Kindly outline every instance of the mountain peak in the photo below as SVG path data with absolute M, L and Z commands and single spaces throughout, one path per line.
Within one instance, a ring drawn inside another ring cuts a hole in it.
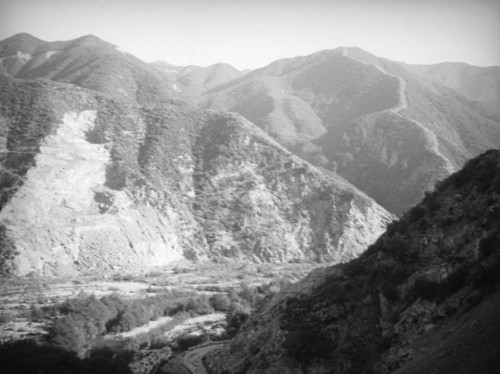
M 74 39 L 72 44 L 83 45 L 89 46 L 106 45 L 113 45 L 110 43 L 106 42 L 95 35 L 89 34 L 76 39 Z
M 22 32 L 24 33 L 18 33 L 4 40 L 7 41 L 43 41 L 28 33 Z
M 172 68 L 175 67 L 175 66 L 168 62 L 163 60 L 158 60 L 150 63 L 151 64 L 155 66 L 168 67 Z
M 4 55 L 8 55 L 17 53 L 18 51 L 26 53 L 31 53 L 38 48 L 41 44 L 45 43 L 43 40 L 39 39 L 28 33 L 18 33 L 2 41 L 2 49 L 0 52 Z
M 374 62 L 375 59 L 379 60 L 379 57 L 374 55 L 371 53 L 366 51 L 359 47 L 355 46 L 343 46 L 338 48 L 341 49 L 343 55 L 346 56 L 359 60 L 367 62 Z
M 216 63 L 209 66 L 207 68 L 211 69 L 226 70 L 237 72 L 239 72 L 239 70 L 230 64 L 221 62 L 222 63 Z

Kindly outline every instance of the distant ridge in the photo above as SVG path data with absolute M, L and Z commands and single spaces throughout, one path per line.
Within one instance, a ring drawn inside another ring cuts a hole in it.
M 129 54 L 123 52 L 115 45 L 108 43 L 93 35 L 88 35 L 69 41 L 46 42 L 38 39 L 28 34 L 19 34 L 0 42 L 0 49 L 1 69 L 4 75 L 22 79 L 48 78 L 59 82 L 72 83 L 84 88 L 89 88 L 119 99 L 143 104 L 172 99 L 188 99 L 186 95 L 175 87 L 175 83 L 156 69 Z
M 208 92 L 205 107 L 238 112 L 268 132 L 287 148 L 316 165 L 335 171 L 365 191 L 390 211 L 400 214 L 421 198 L 426 190 L 431 190 L 435 182 L 445 177 L 471 157 L 487 149 L 500 147 L 500 119 L 487 110 L 488 100 L 493 100 L 490 96 L 483 102 L 473 102 L 441 82 L 422 74 L 421 68 L 377 57 L 357 47 L 342 47 L 332 50 L 326 50 L 306 56 L 278 60 L 233 81 L 214 88 Z M 488 69 L 476 68 L 487 73 Z

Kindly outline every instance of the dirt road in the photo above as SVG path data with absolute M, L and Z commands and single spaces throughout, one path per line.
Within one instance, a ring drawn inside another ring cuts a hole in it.
M 198 348 L 195 348 L 187 352 L 182 358 L 181 362 L 186 369 L 192 374 L 208 374 L 202 361 L 203 357 L 210 352 L 216 349 L 220 348 L 225 344 L 222 342 L 218 342 Z

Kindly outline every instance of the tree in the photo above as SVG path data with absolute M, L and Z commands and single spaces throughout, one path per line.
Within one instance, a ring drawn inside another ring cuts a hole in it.
M 56 320 L 49 331 L 49 335 L 53 343 L 58 346 L 67 350 L 75 352 L 81 357 L 83 357 L 89 347 L 89 343 L 85 334 L 85 329 L 83 321 L 72 316 L 74 315 L 68 315 Z
M 230 307 L 228 312 L 226 316 L 227 324 L 228 329 L 232 328 L 236 330 L 247 320 L 250 315 L 251 311 L 249 307 L 243 306 L 241 303 L 233 302 Z
M 226 294 L 215 294 L 210 297 L 210 303 L 214 310 L 224 312 L 228 311 L 230 306 L 231 302 L 229 298 Z

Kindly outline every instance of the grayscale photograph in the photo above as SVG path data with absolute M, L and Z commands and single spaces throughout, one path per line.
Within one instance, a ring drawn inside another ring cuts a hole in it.
M 500 0 L 0 0 L 0 374 L 500 374 Z

